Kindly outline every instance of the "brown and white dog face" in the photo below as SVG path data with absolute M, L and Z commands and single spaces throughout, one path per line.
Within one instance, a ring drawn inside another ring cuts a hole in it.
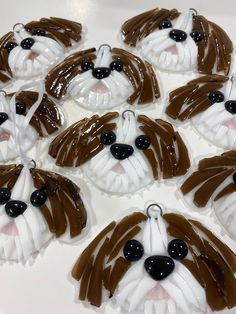
M 234 274 L 236 270 L 236 256 L 227 246 L 200 222 L 186 218 L 182 215 L 171 213 L 148 217 L 141 212 L 135 212 L 118 222 L 114 221 L 101 231 L 82 253 L 73 268 L 72 273 L 73 278 L 79 282 L 79 300 L 88 301 L 91 305 L 100 307 L 103 302 L 112 297 L 115 301 L 125 312 L 133 314 L 170 314 L 177 313 L 190 314 L 198 312 L 207 313 L 207 309 L 211 308 L 212 312 L 236 306 L 236 280 Z
M 26 262 L 32 254 L 40 251 L 54 234 L 58 238 L 69 232 L 69 237 L 73 238 L 79 235 L 86 224 L 86 212 L 80 194 L 80 190 L 73 182 L 59 174 L 35 168 L 31 169 L 24 165 L 0 165 L 0 259 Z
M 157 79 L 152 67 L 149 63 L 143 61 L 138 57 L 124 50 L 117 48 L 112 48 L 107 45 L 101 45 L 98 50 L 94 48 L 78 52 L 68 57 L 61 63 L 49 72 L 46 78 L 45 84 L 47 92 L 56 99 L 60 99 L 66 95 L 70 96 L 82 106 L 88 110 L 97 110 L 110 109 L 118 106 L 126 102 L 130 104 L 137 103 L 141 105 L 154 102 L 160 95 Z
M 169 102 L 166 112 L 168 116 L 177 121 L 182 122 L 191 119 L 196 130 L 205 138 L 217 146 L 231 149 L 236 147 L 236 120 L 235 116 L 236 112 L 236 87 L 234 77 L 230 78 L 225 76 L 213 75 L 209 76 L 204 76 L 194 80 L 170 93 Z
M 187 148 L 178 132 L 174 131 L 172 125 L 160 119 L 152 120 L 146 116 L 142 115 L 137 115 L 129 111 L 124 111 L 122 115 L 116 112 L 111 112 L 101 116 L 95 115 L 77 122 L 68 128 L 54 139 L 50 146 L 49 153 L 56 160 L 56 165 L 67 167 L 73 167 L 82 166 L 83 171 L 91 181 L 101 189 L 107 192 L 122 194 L 132 193 L 146 186 L 155 180 L 168 179 L 185 174 L 189 168 L 190 164 Z
M 45 94 L 44 94 L 41 102 L 28 123 L 27 118 L 27 114 L 38 99 L 40 93 L 32 91 L 23 91 L 19 94 L 13 95 L 7 95 L 0 91 L 0 162 L 12 160 L 19 156 L 19 150 L 25 153 L 35 145 L 39 137 L 47 136 L 57 131 L 62 125 L 64 121 L 64 117 L 60 108 Z
M 209 74 L 223 72 L 226 76 L 229 71 L 231 63 L 231 57 L 233 50 L 233 45 L 227 34 L 217 25 L 204 17 L 196 14 L 195 10 L 191 9 L 185 12 L 181 13 L 175 9 L 171 10 L 156 8 L 129 19 L 122 26 L 121 30 L 124 42 L 131 46 L 136 46 L 139 50 L 142 56 L 152 64 L 165 71 L 171 71 L 178 72 L 195 70 L 201 73 Z
M 43 18 L 38 21 L 34 21 L 30 22 L 25 25 L 17 23 L 14 27 L 14 31 L 8 33 L 0 39 L 0 56 L 1 60 L 0 71 L 0 82 L 3 84 L 8 82 L 12 78 L 28 79 L 45 74 L 48 69 L 53 66 L 64 56 L 66 47 L 70 47 L 73 43 L 78 42 L 81 38 L 81 33 L 82 27 L 79 23 L 59 18 Z
M 198 169 L 188 177 L 181 187 L 182 192 L 191 206 L 193 204 L 199 208 L 210 206 L 213 202 L 215 213 L 220 223 L 231 237 L 236 238 L 236 232 L 235 228 L 236 222 L 236 210 L 235 206 L 236 196 L 236 151 L 231 150 L 222 154 L 223 155 L 201 159 L 198 165 Z

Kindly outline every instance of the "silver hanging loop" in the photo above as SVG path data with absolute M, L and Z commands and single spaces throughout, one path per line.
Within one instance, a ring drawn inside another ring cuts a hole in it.
M 159 215 L 163 216 L 163 211 L 162 207 L 158 204 L 157 203 L 153 203 L 149 205 L 148 206 L 146 210 L 146 214 L 148 218 L 151 218 L 152 217 L 156 219 L 158 218 L 158 214 Z

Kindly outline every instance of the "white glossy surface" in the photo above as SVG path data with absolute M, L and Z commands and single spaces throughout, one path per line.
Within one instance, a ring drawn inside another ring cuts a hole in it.
M 87 197 L 91 197 L 91 209 L 94 214 L 90 235 L 73 246 L 65 245 L 55 241 L 48 246 L 44 253 L 40 255 L 32 265 L 19 265 L 5 264 L 0 266 L 0 314 L 79 314 L 89 314 L 96 313 L 115 314 L 120 313 L 119 309 L 108 303 L 98 310 L 86 307 L 78 303 L 74 288 L 68 277 L 72 265 L 83 249 L 99 230 L 106 224 L 112 220 L 123 210 L 137 206 L 142 209 L 147 200 L 155 200 L 164 204 L 168 207 L 177 209 L 209 222 L 213 229 L 220 231 L 213 214 L 210 215 L 210 211 L 197 212 L 189 209 L 185 203 L 179 198 L 176 187 L 174 183 L 154 184 L 147 190 L 140 194 L 130 197 L 110 197 L 102 193 L 86 181 L 80 185 Z M 221 1 L 217 0 L 204 1 L 200 0 L 191 1 L 185 0 L 174 1 L 136 0 L 60 0 L 45 0 L 35 1 L 23 0 L 19 1 L 13 0 L 0 0 L 2 7 L 0 14 L 1 26 L 0 33 L 4 34 L 17 22 L 25 22 L 45 16 L 59 16 L 76 20 L 83 23 L 88 30 L 84 44 L 84 47 L 98 46 L 104 43 L 108 43 L 112 46 L 120 46 L 118 39 L 119 28 L 126 19 L 139 13 L 157 6 L 170 8 L 177 7 L 181 10 L 193 7 L 219 24 L 226 30 L 234 41 L 236 40 L 235 14 L 236 10 L 236 0 Z M 189 127 L 184 130 L 186 138 L 191 145 L 192 155 L 196 158 L 223 151 L 210 145 Z M 177 87 L 194 77 L 190 75 L 177 75 L 159 74 L 162 80 L 162 91 L 165 86 L 165 92 Z M 89 114 L 70 101 L 63 106 L 69 117 L 69 124 Z M 163 105 L 157 105 L 150 108 L 143 108 L 144 112 L 153 116 L 159 117 L 163 110 Z M 76 179 L 70 174 L 68 175 L 80 184 L 82 176 Z M 236 245 L 225 237 L 229 244 L 236 250 Z M 235 313 L 235 309 L 224 313 Z

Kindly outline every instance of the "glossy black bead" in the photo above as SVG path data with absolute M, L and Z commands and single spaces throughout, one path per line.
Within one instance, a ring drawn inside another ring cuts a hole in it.
M 8 118 L 8 114 L 4 112 L 0 112 L 0 125 L 4 123 Z
M 204 36 L 205 35 L 201 32 L 198 31 L 194 31 L 190 33 L 190 35 L 195 42 L 199 42 L 203 40 Z
M 33 30 L 32 35 L 35 36 L 45 36 L 46 32 L 45 30 L 40 28 L 37 28 Z
M 5 210 L 7 215 L 13 218 L 15 218 L 24 213 L 24 212 L 27 208 L 27 204 L 21 201 L 14 200 L 10 200 L 12 201 L 7 202 L 5 206 Z
M 170 28 L 172 28 L 172 24 L 171 21 L 167 20 L 164 21 L 163 21 L 159 24 L 159 28 L 160 30 Z
M 116 139 L 116 136 L 114 132 L 112 131 L 108 131 L 106 132 L 102 132 L 100 138 L 102 144 L 106 145 L 110 145 L 114 143 L 115 143 Z
M 143 150 L 147 149 L 150 146 L 151 142 L 150 138 L 148 136 L 144 135 L 141 135 L 137 137 L 135 141 L 135 144 L 138 149 Z
M 99 79 L 103 79 L 109 76 L 111 72 L 111 69 L 110 68 L 102 67 L 96 67 L 98 68 L 94 68 L 92 71 L 92 74 L 95 78 L 101 80 Z
M 36 207 L 40 207 L 41 206 L 45 203 L 47 199 L 47 195 L 44 190 L 40 189 L 36 190 L 31 194 L 30 200 L 32 205 Z
M 4 188 L 0 188 L 0 204 L 2 205 L 6 203 L 10 200 L 11 195 L 11 191 L 7 188 L 3 187 Z
M 16 113 L 20 115 L 21 115 L 25 114 L 26 110 L 26 105 L 24 103 L 20 102 L 16 102 Z
M 17 46 L 18 46 L 16 42 L 8 42 L 4 47 L 8 52 L 9 53 Z
M 84 70 L 84 72 L 94 68 L 94 63 L 90 60 L 84 60 L 81 64 L 81 68 L 83 72 Z
M 125 245 L 123 250 L 124 256 L 127 261 L 133 262 L 137 261 L 142 258 L 143 254 L 144 254 L 144 250 L 143 246 L 139 241 L 132 239 L 133 240 L 129 240 Z
M 112 144 L 110 148 L 111 153 L 113 156 L 115 158 L 119 160 L 123 160 L 129 157 L 133 154 L 134 150 L 132 146 L 125 144 Z
M 220 91 L 216 90 L 211 92 L 210 92 L 208 96 L 209 100 L 213 103 L 220 103 L 224 101 L 224 94 Z
M 188 252 L 188 247 L 185 242 L 179 239 L 173 239 L 168 245 L 168 252 L 169 254 L 173 259 L 180 260 L 184 259 L 187 256 Z
M 31 49 L 35 42 L 35 40 L 33 38 L 29 37 L 30 38 L 26 38 L 21 41 L 21 44 L 20 44 L 23 49 L 27 50 Z
M 226 102 L 225 103 L 225 108 L 228 112 L 232 114 L 236 114 L 236 100 L 230 100 Z
M 187 38 L 187 33 L 181 30 L 175 29 L 174 29 L 170 31 L 169 36 L 170 38 L 176 42 L 182 42 L 186 40 Z
M 111 61 L 110 68 L 112 70 L 116 70 L 117 72 L 121 72 L 123 69 L 123 64 L 121 62 L 117 61 L 113 61 L 112 63 Z
M 171 257 L 165 256 L 159 256 L 155 255 L 157 256 L 151 256 L 146 259 L 144 265 L 145 269 L 152 279 L 159 281 L 164 279 L 168 277 L 173 271 L 175 267 L 175 264 Z

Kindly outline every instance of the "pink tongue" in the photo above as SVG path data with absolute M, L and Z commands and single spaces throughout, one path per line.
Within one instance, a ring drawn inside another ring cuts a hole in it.
M 29 56 L 29 59 L 32 60 L 36 59 L 39 55 L 39 54 L 35 52 L 31 52 Z
M 236 121 L 234 119 L 230 119 L 232 120 L 229 120 L 223 123 L 223 125 L 229 128 L 229 129 L 236 130 Z
M 166 291 L 160 284 L 156 284 L 156 285 L 152 290 L 151 289 L 147 295 L 147 299 L 150 300 L 160 300 L 167 299 L 169 297 Z
M 19 235 L 18 230 L 14 221 L 9 222 L 6 226 L 4 226 L 1 231 L 1 232 L 7 235 L 9 235 L 14 236 Z
M 123 167 L 120 163 L 119 161 L 112 169 L 112 170 L 118 174 L 122 174 L 125 173 L 125 169 Z
M 107 93 L 108 90 L 106 86 L 100 81 L 99 82 L 95 84 L 91 90 L 96 93 L 101 93 L 99 94 Z
M 9 140 L 10 136 L 11 135 L 7 132 L 4 132 L 0 133 L 0 142 L 7 141 Z
M 169 52 L 173 54 L 178 54 L 178 52 L 176 46 L 175 45 L 170 47 L 169 47 L 164 50 L 167 52 Z

